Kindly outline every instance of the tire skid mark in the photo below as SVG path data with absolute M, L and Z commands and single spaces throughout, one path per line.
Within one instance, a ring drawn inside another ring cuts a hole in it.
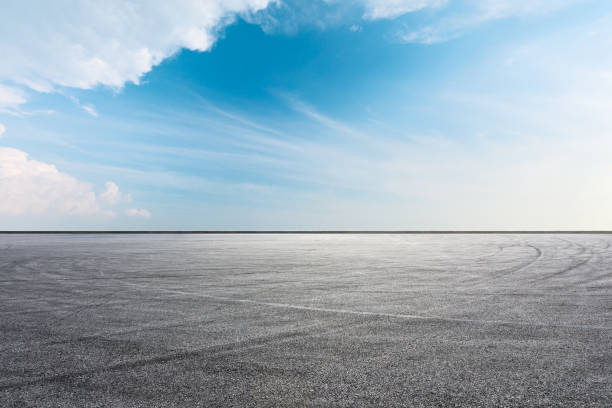
M 542 258 L 544 254 L 543 250 L 536 246 L 532 244 L 513 244 L 504 246 L 501 248 L 524 247 L 529 247 L 535 250 L 535 257 L 527 261 L 515 266 L 495 271 L 493 273 L 486 276 L 485 279 L 481 279 L 475 278 L 464 281 L 464 283 L 469 282 L 477 281 L 479 283 L 489 283 L 493 281 L 526 269 L 538 261 Z
M 87 281 L 110 280 L 132 279 L 136 280 L 143 279 L 179 279 L 195 277 L 210 277 L 210 274 L 187 274 L 183 275 L 154 275 L 132 276 L 105 276 L 81 278 L 62 277 L 44 280 L 34 279 L 8 279 L 0 280 L 0 283 L 21 282 L 31 282 L 47 284 L 64 281 Z
M 488 259 L 493 257 L 497 255 L 502 252 L 505 247 L 507 247 L 507 246 L 500 244 L 498 245 L 497 246 L 497 250 L 493 252 L 483 255 L 477 258 L 476 257 L 476 261 L 481 262 Z
M 61 311 L 72 312 L 79 311 L 83 309 L 88 309 L 103 306 L 129 305 L 135 301 L 118 301 L 113 303 L 107 302 L 92 303 L 81 305 L 65 305 L 64 307 L 30 310 L 6 311 L 0 311 L 0 315 L 23 315 L 44 313 L 63 312 Z
M 228 355 L 268 346 L 272 343 L 280 343 L 296 339 L 328 334 L 348 326 L 357 326 L 346 322 L 322 326 L 318 323 L 301 330 L 294 330 L 227 343 L 174 353 L 122 362 L 92 369 L 76 371 L 5 384 L 0 384 L 0 391 L 13 389 L 36 385 L 60 382 L 68 382 L 82 376 L 89 376 L 105 372 L 122 371 L 130 370 L 153 365 L 204 357 L 208 356 L 209 361 Z M 326 331 L 320 332 L 315 330 L 322 328 Z
M 68 314 L 56 320 L 56 322 L 61 322 L 65 320 L 70 317 L 75 317 L 83 311 L 87 309 L 98 307 L 102 307 L 110 305 L 113 303 L 113 300 L 116 295 L 117 294 L 113 292 L 109 292 L 108 294 L 98 297 L 103 301 L 98 303 L 90 302 L 89 304 L 83 305 L 73 310 L 70 310 Z
M 592 255 L 588 258 L 580 261 L 561 270 L 533 280 L 535 281 L 539 281 L 548 279 L 556 277 L 565 274 L 586 264 L 592 260 L 593 256 Z
M 579 253 L 574 256 L 579 256 L 587 252 L 588 252 L 588 258 L 575 262 L 568 266 L 558 271 L 551 273 L 535 278 L 530 281 L 534 282 L 538 282 L 549 279 L 564 275 L 590 262 L 595 257 L 595 253 L 590 249 L 583 245 L 576 244 L 582 248 Z M 575 258 L 571 259 L 575 261 Z
M 602 274 L 585 279 L 578 281 L 573 284 L 577 285 L 583 285 L 608 279 L 612 279 L 612 272 L 607 272 Z
M 112 276 L 90 277 L 79 278 L 61 277 L 43 280 L 37 279 L 0 279 L 0 283 L 26 282 L 46 284 L 51 284 L 64 281 L 71 281 L 80 282 L 108 280 L 141 280 L 164 279 L 173 279 L 196 278 L 204 277 L 209 278 L 211 274 L 174 274 L 170 275 L 156 275 Z M 229 271 L 225 268 L 211 269 L 205 269 L 212 272 L 223 271 Z M 270 273 L 266 271 L 257 271 L 250 274 L 267 273 Z M 437 271 L 443 272 L 445 270 L 441 269 Z M 241 276 L 246 274 L 235 275 L 237 276 Z
M 604 251 L 610 248 L 610 244 L 609 240 L 601 238 L 599 238 L 598 241 L 599 244 L 601 244 L 601 246 L 597 248 L 603 251 Z
M 482 296 L 475 298 L 452 304 L 442 305 L 436 307 L 428 308 L 428 312 L 432 311 L 435 313 L 439 313 L 445 310 L 452 309 L 458 310 L 460 307 L 464 307 L 468 305 L 476 303 L 483 302 L 489 299 L 495 295 L 482 295 Z
M 251 304 L 279 308 L 319 312 L 335 314 L 344 314 L 364 316 L 380 317 L 437 322 L 466 323 L 475 324 L 505 325 L 523 327 L 560 328 L 602 330 L 612 330 L 612 327 L 584 325 L 573 325 L 551 324 L 497 320 L 489 320 L 458 318 L 435 316 L 408 314 L 387 313 L 383 312 L 361 311 L 346 309 L 340 309 L 310 306 L 273 302 L 267 302 L 248 299 L 237 298 L 182 291 L 176 289 L 150 288 L 150 289 L 213 300 L 222 302 L 244 304 Z
M 532 244 L 526 244 L 525 247 L 529 247 L 535 250 L 536 255 L 535 257 L 519 266 L 500 271 L 493 277 L 496 278 L 502 277 L 504 276 L 518 272 L 525 269 L 529 267 L 538 261 L 543 257 L 543 251 L 538 247 Z
M 209 323 L 217 321 L 211 318 L 200 318 L 198 319 L 184 319 L 179 322 L 173 323 L 148 325 L 144 325 L 127 329 L 94 333 L 67 339 L 55 340 L 41 343 L 41 345 L 51 345 L 68 344 L 78 342 L 84 342 L 98 339 L 102 341 L 107 340 L 107 337 L 114 336 L 121 336 L 129 334 L 166 329 L 183 327 L 191 325 L 195 323 Z
M 473 293 L 469 292 L 431 291 L 405 290 L 382 290 L 346 290 L 347 293 L 364 293 L 387 294 L 414 294 L 426 296 L 439 295 L 448 295 L 462 297 L 494 296 L 523 297 L 573 297 L 594 296 L 599 297 L 610 295 L 605 294 L 573 293 L 546 293 L 541 291 L 533 292 L 524 291 L 516 292 L 487 292 Z M 325 291 L 325 288 L 304 288 L 301 290 L 317 291 Z
M 105 341 L 105 337 L 116 336 L 120 336 L 128 334 L 172 328 L 184 327 L 196 323 L 207 323 L 217 321 L 209 317 L 207 318 L 199 318 L 183 319 L 175 323 L 159 324 L 146 324 L 135 327 L 111 331 L 104 331 L 62 339 L 45 341 L 37 343 L 42 346 L 48 346 L 93 340 L 98 339 Z M 10 350 L 10 347 L 0 349 L 0 353 Z
M 573 286 L 582 286 L 597 282 L 608 280 L 612 278 L 612 272 L 608 266 L 612 260 L 610 258 L 611 253 L 607 250 L 610 248 L 610 241 L 599 238 L 598 243 L 602 245 L 596 248 L 599 250 L 593 254 L 598 263 L 592 268 L 592 273 L 588 274 L 581 279 L 573 282 Z M 605 289 L 607 287 L 600 287 L 601 289 Z

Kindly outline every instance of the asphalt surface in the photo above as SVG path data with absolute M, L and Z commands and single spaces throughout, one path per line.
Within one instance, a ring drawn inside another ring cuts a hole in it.
M 7 407 L 374 406 L 438 407 L 527 407 L 532 406 L 611 407 L 612 397 L 612 235 L 511 234 L 424 235 L 0 235 L 0 406 Z

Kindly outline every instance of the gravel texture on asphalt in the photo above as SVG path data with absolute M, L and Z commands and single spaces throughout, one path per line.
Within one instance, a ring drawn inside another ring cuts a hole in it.
M 375 406 L 438 407 L 611 407 L 612 401 L 612 234 L 390 234 L 132 235 L 112 234 L 70 235 L 0 234 L 0 406 L 7 407 Z

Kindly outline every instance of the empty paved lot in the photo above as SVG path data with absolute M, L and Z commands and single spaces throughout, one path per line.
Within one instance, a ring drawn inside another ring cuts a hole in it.
M 296 406 L 541 406 L 612 407 L 612 236 L 603 234 L 455 235 L 0 235 L 0 407 L 36 407 Z

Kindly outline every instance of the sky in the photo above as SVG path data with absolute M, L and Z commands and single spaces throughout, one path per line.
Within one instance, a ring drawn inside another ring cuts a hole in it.
M 7 0 L 0 2 L 0 220 L 0 230 L 115 230 L 307 230 L 311 229 L 468 230 L 612 230 L 612 2 L 579 0 L 298 0 L 57 1 Z

